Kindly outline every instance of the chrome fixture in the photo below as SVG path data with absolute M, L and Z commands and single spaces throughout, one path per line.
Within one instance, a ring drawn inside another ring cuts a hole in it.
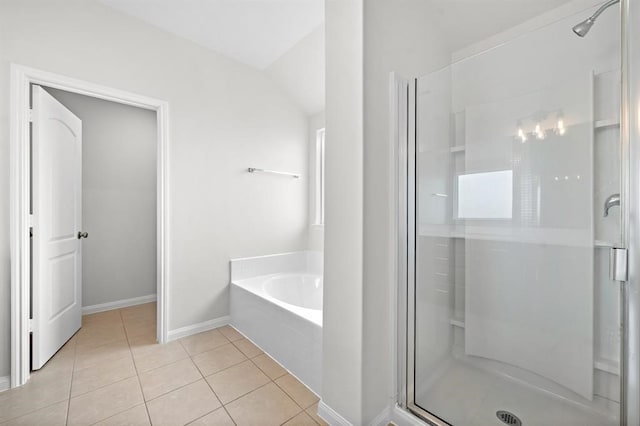
M 609 7 L 620 2 L 620 0 L 610 0 L 605 3 L 588 18 L 573 27 L 573 32 L 580 37 L 585 37 L 595 22 L 599 15 L 605 11 Z
M 511 426 L 522 426 L 522 423 L 520 419 L 514 414 L 510 412 L 501 410 L 496 412 L 496 415 L 499 420 L 505 424 Z
M 612 194 L 612 195 L 608 197 L 605 201 L 604 206 L 604 217 L 607 217 L 609 213 L 610 208 L 614 206 L 620 206 L 620 194 Z
M 264 173 L 281 175 L 290 176 L 294 178 L 300 178 L 300 175 L 295 173 L 284 172 L 271 170 L 250 167 L 246 170 L 250 173 Z
M 610 250 L 609 269 L 609 278 L 613 281 L 619 281 L 623 282 L 628 280 L 628 254 L 627 249 L 614 247 Z

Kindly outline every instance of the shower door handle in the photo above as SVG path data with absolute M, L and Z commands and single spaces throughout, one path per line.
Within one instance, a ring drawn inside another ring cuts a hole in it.
M 607 198 L 604 203 L 604 217 L 608 217 L 609 211 L 613 206 L 620 206 L 621 200 L 620 194 L 613 194 Z
M 609 271 L 609 275 L 611 280 L 616 281 L 627 281 L 628 277 L 627 264 L 627 249 L 621 248 L 611 248 L 610 252 Z

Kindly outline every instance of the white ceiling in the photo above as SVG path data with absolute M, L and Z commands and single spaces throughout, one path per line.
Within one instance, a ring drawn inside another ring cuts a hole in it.
M 324 0 L 100 0 L 102 3 L 222 54 L 262 70 L 266 68 L 319 26 L 324 20 Z
M 324 0 L 98 0 L 104 4 L 224 55 L 266 72 L 308 115 L 324 109 Z M 427 6 L 429 16 L 425 18 L 425 25 L 435 25 L 439 30 L 445 44 L 453 52 L 510 28 L 566 3 L 593 3 L 600 0 L 410 0 L 421 2 Z

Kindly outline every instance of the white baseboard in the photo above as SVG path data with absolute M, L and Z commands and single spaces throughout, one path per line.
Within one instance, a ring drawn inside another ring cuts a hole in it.
M 2 376 L 4 377 L 0 377 L 0 392 L 2 392 L 8 390 L 10 387 L 10 376 Z
M 401 426 L 426 426 L 428 425 L 399 407 L 398 408 L 397 403 L 394 407 L 388 406 L 369 423 L 370 426 L 386 426 L 390 423 Z M 353 426 L 351 423 L 322 401 L 320 401 L 318 405 L 318 415 L 330 425 L 333 426 Z
M 318 405 L 318 415 L 330 425 L 333 426 L 353 426 L 351 423 L 330 407 L 321 400 Z
M 399 426 L 428 426 L 428 424 L 416 416 L 413 415 L 406 410 L 395 404 L 390 411 L 390 417 L 389 421 L 393 424 Z
M 370 423 L 371 426 L 387 426 L 389 423 L 391 419 L 391 407 L 387 406 L 384 410 L 375 417 Z
M 227 325 L 230 323 L 231 317 L 229 316 L 224 316 L 211 320 L 179 328 L 168 332 L 168 341 L 170 341 L 185 337 Z
M 153 302 L 157 300 L 156 294 L 148 295 L 134 298 L 115 301 L 101 304 L 86 306 L 82 307 L 82 313 L 83 315 L 101 312 L 116 309 L 138 305 Z

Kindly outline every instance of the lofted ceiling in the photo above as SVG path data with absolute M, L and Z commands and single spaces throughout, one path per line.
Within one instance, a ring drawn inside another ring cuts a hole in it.
M 98 0 L 106 5 L 217 52 L 259 69 L 263 70 L 273 63 L 306 36 L 319 27 L 324 22 L 324 0 L 134 0 Z
M 108 6 L 214 51 L 265 72 L 309 115 L 324 109 L 324 0 L 97 0 Z M 513 27 L 548 11 L 568 3 L 587 8 L 600 0 L 398 0 L 398 7 L 412 7 L 413 2 L 419 2 L 426 7 L 425 25 L 435 25 L 442 36 L 442 41 L 452 53 L 467 46 Z

